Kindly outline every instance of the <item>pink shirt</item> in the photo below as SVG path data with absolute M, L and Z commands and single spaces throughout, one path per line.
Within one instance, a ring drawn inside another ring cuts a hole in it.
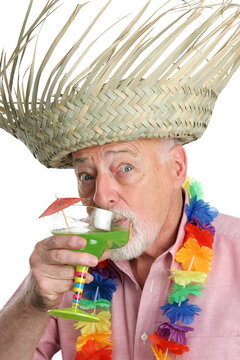
M 200 297 L 192 296 L 190 303 L 199 305 L 202 310 L 199 316 L 195 316 L 195 321 L 191 326 L 196 330 L 187 333 L 187 344 L 190 348 L 190 351 L 181 355 L 177 355 L 176 359 L 193 360 L 236 360 L 240 353 L 240 310 L 239 306 L 240 286 L 240 219 L 224 215 L 219 215 L 214 224 L 216 231 L 214 246 L 214 254 L 213 267 Z M 167 321 L 158 308 L 166 303 L 172 281 L 168 279 L 169 274 L 168 269 L 178 267 L 173 257 L 184 239 L 184 226 L 186 222 L 186 216 L 184 215 L 181 222 L 176 242 L 171 248 L 156 259 L 152 266 L 143 290 L 140 289 L 133 275 L 128 261 L 114 263 L 119 270 L 118 289 L 114 294 L 112 304 L 113 360 L 150 360 L 154 358 L 147 335 L 153 333 L 157 326 L 156 321 Z M 51 359 L 54 353 L 60 349 L 64 360 L 74 360 L 76 354 L 75 343 L 81 331 L 73 329 L 73 322 L 68 320 L 51 318 L 35 353 L 34 360 Z M 64 296 L 62 307 L 71 307 L 72 292 L 68 292 Z M 175 359 L 175 355 L 171 355 L 171 359 Z

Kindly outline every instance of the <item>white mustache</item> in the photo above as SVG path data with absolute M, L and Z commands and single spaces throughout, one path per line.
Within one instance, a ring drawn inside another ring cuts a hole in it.
M 110 210 L 114 212 L 113 218 L 113 222 L 116 222 L 123 219 L 123 216 L 132 222 L 132 226 L 135 226 L 136 224 L 136 217 L 135 213 L 130 210 L 126 209 L 119 209 L 113 208 Z

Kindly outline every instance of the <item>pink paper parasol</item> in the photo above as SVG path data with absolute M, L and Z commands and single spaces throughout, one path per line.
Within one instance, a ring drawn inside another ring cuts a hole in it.
M 40 218 L 42 217 L 51 215 L 68 207 L 71 205 L 72 205 L 79 202 L 79 201 L 86 200 L 86 198 L 57 198 L 39 217 Z

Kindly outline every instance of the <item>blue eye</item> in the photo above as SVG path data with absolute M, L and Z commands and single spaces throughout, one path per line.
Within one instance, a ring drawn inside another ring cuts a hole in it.
M 122 171 L 127 172 L 129 172 L 133 170 L 133 166 L 129 164 L 126 164 L 122 166 Z
M 85 182 L 86 182 L 93 179 L 92 176 L 87 173 L 82 173 L 81 175 L 80 173 L 79 179 L 80 181 Z

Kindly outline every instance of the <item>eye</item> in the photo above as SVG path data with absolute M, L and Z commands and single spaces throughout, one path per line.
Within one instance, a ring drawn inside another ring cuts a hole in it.
M 121 166 L 121 171 L 125 172 L 129 172 L 133 170 L 133 166 L 129 164 L 125 164 Z
M 82 182 L 87 182 L 93 179 L 93 178 L 90 174 L 86 173 L 81 173 L 79 176 L 79 180 Z

